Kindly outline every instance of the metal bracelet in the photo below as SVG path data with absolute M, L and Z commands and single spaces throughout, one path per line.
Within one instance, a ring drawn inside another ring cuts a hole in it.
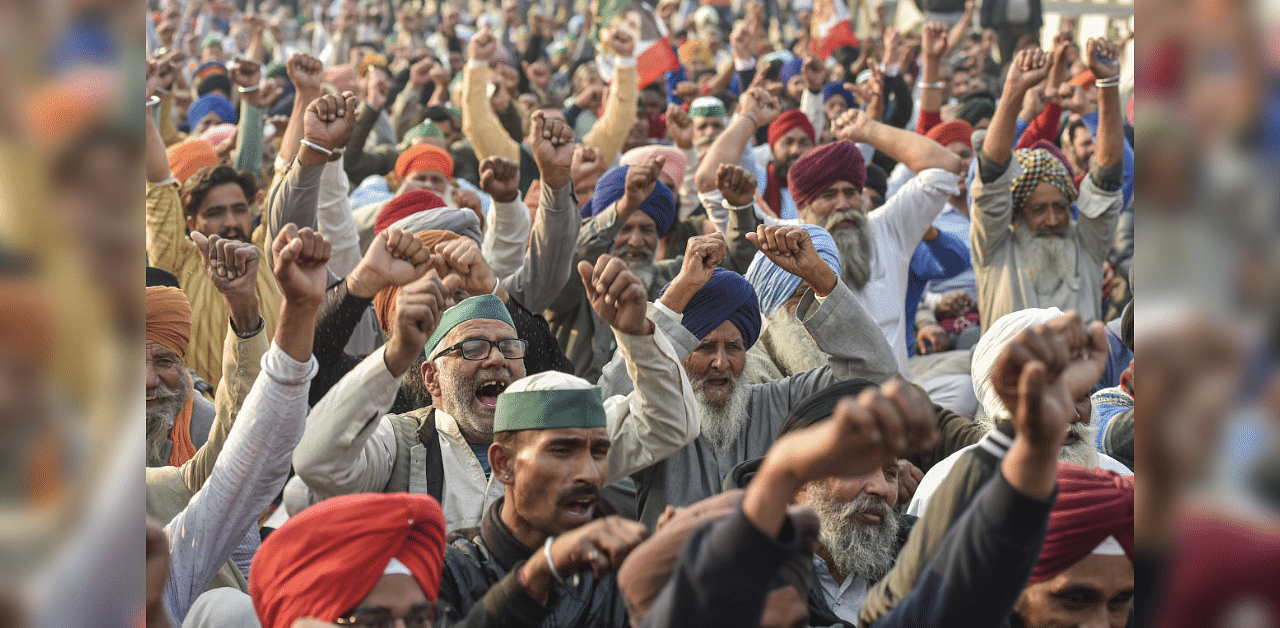
M 301 145 L 312 149 L 325 155 L 330 157 L 334 155 L 334 151 L 326 148 L 314 142 L 304 138 L 300 142 Z
M 559 573 L 553 561 L 550 548 L 555 538 L 554 536 L 549 536 L 544 544 L 544 555 L 552 576 L 561 586 L 565 585 L 565 581 Z

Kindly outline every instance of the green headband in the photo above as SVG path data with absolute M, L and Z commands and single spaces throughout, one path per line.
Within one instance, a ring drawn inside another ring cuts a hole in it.
M 494 432 L 516 431 L 537 429 L 604 428 L 608 425 L 602 399 L 602 390 L 598 385 L 585 389 L 565 389 L 516 392 L 504 392 L 498 396 L 494 418 Z
M 431 358 L 437 347 L 447 334 L 460 324 L 471 320 L 484 319 L 500 321 L 505 323 L 515 329 L 514 323 L 502 301 L 494 295 L 481 295 L 466 299 L 444 312 L 438 325 L 424 347 L 424 352 L 427 357 Z
M 721 117 L 727 117 L 727 112 L 723 104 L 714 104 L 712 105 L 704 105 L 691 107 L 688 115 L 692 118 Z

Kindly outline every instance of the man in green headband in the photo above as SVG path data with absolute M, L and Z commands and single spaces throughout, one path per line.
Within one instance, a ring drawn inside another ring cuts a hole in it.
M 392 338 L 339 381 L 312 410 L 305 436 L 294 454 L 294 468 L 300 480 L 285 492 L 290 513 L 322 499 L 355 492 L 406 491 L 431 494 L 442 502 L 449 530 L 478 526 L 488 506 L 503 496 L 503 479 L 491 477 L 489 447 L 493 440 L 498 396 L 525 376 L 525 342 L 518 337 L 502 300 L 477 288 L 466 288 L 473 296 L 445 310 L 445 294 L 452 294 L 432 272 L 405 286 L 396 298 Z M 621 260 L 605 255 L 593 267 L 583 262 L 578 270 L 595 313 L 611 327 L 637 392 L 605 403 L 613 469 L 619 478 L 654 463 L 695 439 L 700 429 L 690 385 L 667 338 L 657 339 L 647 312 L 647 291 Z M 386 415 L 414 355 L 426 355 L 420 373 L 433 404 L 401 415 Z
M 595 508 L 602 487 L 622 477 L 626 456 L 613 446 L 607 405 L 627 402 L 620 396 L 603 402 L 601 389 L 576 376 L 550 371 L 517 381 L 498 398 L 494 422 L 494 441 L 487 452 L 496 480 L 505 486 L 505 495 L 488 509 L 478 530 L 470 530 L 447 547 L 439 597 L 451 607 L 446 611 L 450 625 L 486 626 L 507 625 L 626 626 L 626 612 L 613 575 L 628 553 L 648 535 L 645 525 L 615 516 L 599 517 Z

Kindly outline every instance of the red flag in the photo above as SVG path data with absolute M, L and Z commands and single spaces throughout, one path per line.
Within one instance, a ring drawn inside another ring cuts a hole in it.
M 652 6 L 642 0 L 601 0 L 599 7 L 601 18 L 598 22 L 602 28 L 611 23 L 615 17 L 620 17 L 627 22 L 636 39 L 635 51 L 637 60 L 638 84 L 641 89 L 661 78 L 665 72 L 679 69 L 679 61 L 670 43 L 666 25 L 656 15 Z
M 859 47 L 859 40 L 853 32 L 850 13 L 845 0 L 815 0 L 811 21 L 811 52 L 824 61 L 837 49 L 844 46 Z

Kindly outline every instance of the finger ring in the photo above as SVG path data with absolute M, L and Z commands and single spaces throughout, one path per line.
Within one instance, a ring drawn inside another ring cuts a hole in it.
M 598 551 L 594 550 L 592 550 L 589 556 L 589 561 L 590 559 L 593 563 L 594 562 L 601 557 Z

